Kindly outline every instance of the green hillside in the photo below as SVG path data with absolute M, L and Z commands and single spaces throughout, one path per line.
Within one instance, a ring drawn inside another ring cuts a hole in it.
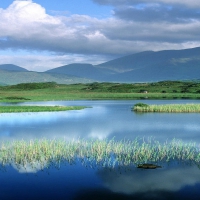
M 10 71 L 0 70 L 0 82 L 4 85 L 13 85 L 21 83 L 40 82 L 56 82 L 62 84 L 84 83 L 88 83 L 93 81 L 90 80 L 85 78 L 80 78 L 78 77 L 65 75 L 61 74 L 57 74 L 38 72 L 18 72 Z

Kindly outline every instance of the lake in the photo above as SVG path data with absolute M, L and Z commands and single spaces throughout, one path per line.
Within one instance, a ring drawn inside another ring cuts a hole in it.
M 197 165 L 173 162 L 166 164 L 162 162 L 162 168 L 152 170 L 140 169 L 133 166 L 128 167 L 124 166 L 111 168 L 107 166 L 94 165 L 84 164 L 79 160 L 75 160 L 73 163 L 63 162 L 58 166 L 53 165 L 48 167 L 40 167 L 32 169 L 30 166 L 19 168 L 13 163 L 5 167 L 1 167 L 0 176 L 0 199 L 102 199 L 188 199 L 200 199 L 200 170 Z M 44 138 L 51 139 L 66 139 L 67 141 L 81 139 L 113 139 L 120 142 L 122 139 L 133 140 L 137 137 L 147 140 L 151 137 L 161 142 L 175 138 L 180 139 L 185 143 L 193 141 L 200 144 L 200 114 L 196 113 L 136 113 L 131 111 L 132 106 L 136 103 L 141 102 L 149 104 L 192 103 L 200 103 L 198 100 L 141 100 L 115 101 L 67 101 L 45 102 L 34 102 L 20 103 L 17 105 L 79 105 L 89 107 L 83 110 L 73 111 L 33 113 L 8 113 L 0 114 L 0 140 L 4 141 L 40 139 Z

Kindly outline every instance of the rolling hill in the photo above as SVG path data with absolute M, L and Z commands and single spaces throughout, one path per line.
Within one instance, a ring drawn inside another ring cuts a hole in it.
M 32 72 L 28 71 L 24 72 L 9 71 L 5 70 L 0 70 L 0 79 L 1 85 L 12 85 L 21 83 L 38 82 L 56 82 L 62 84 L 84 83 L 86 83 L 95 82 L 92 80 L 87 79 L 63 74 L 58 74 L 39 72 Z

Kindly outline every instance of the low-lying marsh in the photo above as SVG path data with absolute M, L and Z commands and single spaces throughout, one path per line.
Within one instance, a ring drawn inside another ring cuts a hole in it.
M 137 105 L 136 103 L 132 109 L 132 110 L 138 112 L 166 112 L 173 113 L 199 113 L 200 111 L 200 104 L 175 104 L 157 105 L 150 105 L 139 103 Z
M 60 111 L 75 110 L 79 110 L 84 108 L 86 107 L 80 106 L 0 106 L 0 113 L 8 113 L 25 112 L 47 112 Z
M 176 161 L 199 165 L 200 159 L 200 151 L 199 146 L 191 142 L 186 144 L 179 140 L 175 139 L 169 142 L 161 143 L 153 139 L 149 138 L 146 140 L 137 138 L 134 140 L 125 140 L 121 141 L 109 140 L 83 140 L 83 139 L 68 141 L 64 140 L 49 140 L 45 139 L 25 141 L 24 140 L 9 142 L 0 142 L 0 163 L 2 167 L 6 167 L 8 165 L 14 165 L 20 168 L 28 166 L 33 168 L 38 168 L 38 163 L 41 169 L 48 168 L 52 166 L 60 166 L 61 162 L 66 162 L 70 164 L 76 163 L 78 161 L 82 162 L 82 164 L 92 167 L 97 166 L 113 168 L 117 166 L 120 167 L 138 166 L 139 164 L 148 163 L 161 164 L 164 162 Z
M 107 82 L 100 83 L 76 84 L 71 84 L 67 85 L 54 83 L 24 83 L 15 85 L 7 86 L 0 86 L 0 95 L 1 93 L 0 102 L 8 102 L 39 101 L 66 100 L 97 99 L 183 99 L 181 98 L 200 99 L 200 83 L 192 81 L 191 82 L 177 81 L 160 81 L 162 82 L 150 83 L 105 83 Z

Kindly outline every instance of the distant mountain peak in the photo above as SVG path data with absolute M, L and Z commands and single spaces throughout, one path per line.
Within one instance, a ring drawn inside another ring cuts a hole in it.
M 13 64 L 1 64 L 0 66 L 0 70 L 13 71 L 17 71 L 22 72 L 29 71 L 26 69 Z

